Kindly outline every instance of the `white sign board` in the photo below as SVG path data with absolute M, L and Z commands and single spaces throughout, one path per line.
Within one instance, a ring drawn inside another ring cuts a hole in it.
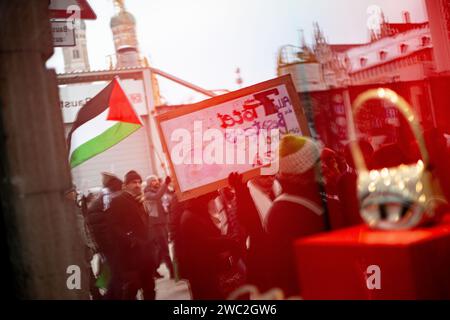
M 59 47 L 74 46 L 76 45 L 75 34 L 75 28 L 68 27 L 73 23 L 66 21 L 51 21 L 51 26 L 53 41 L 53 47 Z
M 100 92 L 109 82 L 96 82 L 92 83 L 85 83 L 65 85 L 59 85 L 60 105 L 64 123 L 72 123 L 75 121 L 77 114 L 81 107 L 85 105 L 89 100 Z M 121 80 L 121 84 L 130 101 L 139 115 L 144 115 L 148 113 L 146 105 L 146 99 L 144 89 L 144 85 L 142 80 L 126 79 Z
M 220 188 L 227 185 L 227 178 L 231 172 L 245 173 L 252 176 L 259 174 L 260 169 L 270 163 L 277 148 L 279 137 L 289 133 L 303 135 L 310 135 L 299 103 L 299 99 L 291 80 L 290 76 L 285 76 L 244 89 L 207 100 L 182 109 L 160 115 L 157 119 L 165 152 L 170 162 L 174 181 L 177 187 L 177 194 L 180 201 L 195 197 Z

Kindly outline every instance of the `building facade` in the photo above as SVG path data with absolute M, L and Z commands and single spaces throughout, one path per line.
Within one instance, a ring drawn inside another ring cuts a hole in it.
M 75 28 L 75 46 L 71 47 L 63 47 L 64 69 L 66 73 L 76 72 L 81 71 L 89 71 L 90 67 L 88 53 L 87 48 L 86 29 L 86 25 L 84 20 L 79 20 L 79 28 Z
M 134 16 L 126 10 L 124 0 L 114 0 L 116 14 L 111 18 L 110 25 L 113 35 L 116 58 L 116 68 L 137 67 L 142 66 L 143 62 L 140 56 L 136 32 L 136 22 Z
M 411 81 L 424 79 L 432 75 L 435 70 L 435 65 L 433 59 L 433 49 L 429 25 L 427 22 L 421 23 L 411 23 L 407 21 L 401 24 L 391 24 L 384 21 L 382 25 L 382 33 L 370 42 L 366 44 L 355 46 L 345 51 L 341 57 L 345 62 L 350 80 L 350 84 L 354 85 L 374 83 L 387 83 L 403 81 Z
M 115 50 L 114 59 L 111 59 L 109 70 L 92 71 L 89 67 L 86 45 L 86 28 L 83 22 L 81 28 L 77 34 L 77 46 L 64 49 L 65 73 L 58 75 L 60 105 L 64 123 L 65 135 L 69 133 L 78 112 L 86 103 L 103 89 L 115 76 L 119 76 L 122 85 L 130 101 L 141 118 L 144 126 L 140 129 L 113 147 L 85 162 L 71 171 L 74 184 L 83 192 L 88 192 L 89 189 L 101 186 L 101 172 L 106 171 L 111 172 L 121 177 L 130 170 L 136 170 L 144 177 L 152 174 L 165 175 L 163 162 L 164 158 L 159 140 L 159 136 L 153 116 L 155 105 L 160 104 L 160 96 L 158 83 L 156 77 L 150 69 L 147 60 L 140 56 L 136 32 L 136 21 L 132 14 L 126 10 L 124 0 L 114 0 L 115 14 L 110 21 L 110 25 L 113 36 Z
M 409 13 L 404 12 L 402 23 L 390 23 L 381 12 L 378 26 L 369 32 L 370 37 L 366 43 L 334 44 L 329 43 L 317 24 L 314 25 L 314 43 L 310 48 L 304 43 L 299 47 L 285 46 L 280 50 L 278 60 L 278 75 L 290 73 L 299 93 L 313 136 L 327 146 L 342 151 L 348 141 L 347 123 L 352 119 L 352 104 L 358 95 L 366 90 L 382 86 L 393 89 L 408 101 L 416 113 L 418 121 L 424 130 L 438 128 L 448 133 L 450 129 L 450 119 L 447 106 L 442 102 L 448 100 L 448 92 L 445 88 L 449 79 L 446 64 L 450 64 L 450 58 L 445 58 L 450 52 L 449 30 L 450 20 L 449 1 L 437 0 L 429 0 L 427 4 L 430 22 L 411 22 Z M 393 106 L 386 102 L 380 101 L 372 104 L 368 111 L 372 114 L 366 117 L 367 137 L 371 137 L 373 146 L 378 146 L 395 141 L 404 134 L 405 123 Z
M 402 81 L 411 81 L 424 79 L 436 73 L 436 62 L 434 58 L 432 34 L 429 22 L 414 23 L 410 21 L 409 13 L 404 12 L 404 21 L 400 23 L 389 23 L 382 14 L 380 25 L 374 30 L 369 30 L 370 39 L 367 43 L 353 44 L 329 44 L 318 24 L 314 24 L 314 42 L 311 49 L 304 43 L 301 47 L 285 46 L 280 51 L 278 61 L 278 74 L 285 74 L 284 70 L 288 65 L 293 79 L 301 78 L 306 79 L 310 78 L 317 79 L 323 82 L 298 91 L 312 91 L 339 88 L 351 85 L 361 85 L 373 83 L 388 83 Z M 301 56 L 306 49 L 314 58 L 307 61 L 296 59 L 286 59 L 286 49 L 290 48 L 289 56 L 294 57 Z M 308 74 L 310 69 L 320 70 L 321 75 L 317 76 L 314 72 Z M 294 64 L 311 64 L 309 68 L 294 66 Z M 320 67 L 312 66 L 317 63 Z M 433 25 L 439 24 L 433 21 Z M 446 39 L 446 45 L 450 42 Z
M 425 0 L 425 2 L 429 19 L 431 36 L 434 48 L 433 53 L 437 73 L 450 72 L 450 0 Z

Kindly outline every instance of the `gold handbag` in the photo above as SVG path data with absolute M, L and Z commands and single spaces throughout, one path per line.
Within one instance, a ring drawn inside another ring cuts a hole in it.
M 357 183 L 358 196 L 360 203 L 361 217 L 372 228 L 386 230 L 398 230 L 409 229 L 436 221 L 440 218 L 440 214 L 436 210 L 439 205 L 446 202 L 438 182 L 431 173 L 429 163 L 429 156 L 421 130 L 414 113 L 407 101 L 390 89 L 381 88 L 369 90 L 358 96 L 354 103 L 353 112 L 354 118 L 365 102 L 372 99 L 382 99 L 389 100 L 407 120 L 411 127 L 418 144 L 422 158 L 417 163 L 408 165 L 403 164 L 396 167 L 386 168 L 379 170 L 368 170 L 358 143 L 351 142 L 351 150 L 358 176 Z M 356 141 L 355 127 L 349 120 L 349 134 L 352 141 Z

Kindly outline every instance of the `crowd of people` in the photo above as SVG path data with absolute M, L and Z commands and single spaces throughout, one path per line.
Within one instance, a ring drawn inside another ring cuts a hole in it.
M 93 251 L 101 255 L 104 266 L 94 280 L 104 279 L 105 294 L 92 295 L 100 299 L 135 299 L 140 289 L 144 299 L 155 299 L 155 279 L 162 276 L 156 271 L 164 262 L 173 279 L 188 279 L 193 299 L 226 299 L 233 291 L 246 284 L 253 284 L 261 292 L 276 288 L 281 289 L 286 297 L 301 295 L 301 288 L 297 280 L 296 263 L 302 263 L 295 258 L 294 243 L 297 239 L 319 233 L 348 227 L 362 223 L 359 211 L 356 189 L 357 174 L 348 145 L 342 153 L 320 147 L 312 138 L 288 135 L 279 142 L 279 173 L 275 176 L 259 176 L 245 182 L 239 173 L 229 174 L 227 187 L 184 202 L 177 201 L 169 176 L 164 180 L 156 176 L 147 177 L 144 186 L 142 177 L 136 171 L 129 171 L 122 180 L 113 174 L 103 172 L 103 188 L 100 195 L 88 202 L 84 211 L 85 222 L 95 244 Z M 368 166 L 375 168 L 413 161 L 419 156 L 411 148 L 406 153 L 402 145 L 389 145 L 375 151 L 368 141 L 360 140 L 359 144 Z M 436 146 L 443 141 L 431 134 L 425 137 L 434 145 L 430 152 L 436 171 L 445 175 L 448 170 L 443 170 L 450 158 L 447 146 Z M 442 177 L 443 189 L 448 197 L 450 178 Z

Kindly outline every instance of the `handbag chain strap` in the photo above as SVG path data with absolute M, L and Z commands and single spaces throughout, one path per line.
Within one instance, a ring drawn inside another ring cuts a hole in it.
M 421 131 L 421 127 L 417 120 L 417 116 L 407 101 L 393 90 L 385 88 L 380 88 L 376 89 L 371 89 L 364 92 L 355 99 L 353 106 L 353 118 L 356 118 L 358 111 L 360 111 L 365 102 L 374 99 L 381 99 L 390 101 L 401 114 L 405 117 L 409 124 L 418 143 L 420 152 L 423 160 L 425 169 L 427 169 L 429 165 L 429 155 L 426 147 L 424 138 Z M 348 129 L 350 140 L 351 140 L 350 147 L 357 171 L 367 170 L 367 167 L 359 145 L 356 138 L 356 129 L 352 121 L 348 121 Z

